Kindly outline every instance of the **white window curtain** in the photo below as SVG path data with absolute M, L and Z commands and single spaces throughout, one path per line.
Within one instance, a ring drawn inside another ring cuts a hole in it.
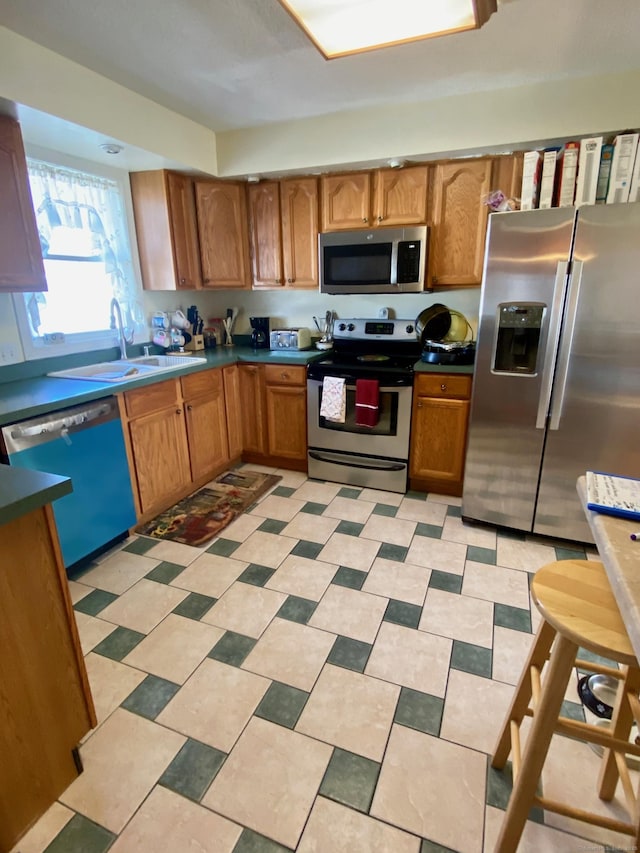
M 32 337 L 39 340 L 48 335 L 82 336 L 109 329 L 109 303 L 113 296 L 120 302 L 129 333 L 143 325 L 142 308 L 137 298 L 125 212 L 120 185 L 116 180 L 28 158 L 28 165 L 31 190 L 49 289 L 43 293 L 25 294 L 25 304 Z

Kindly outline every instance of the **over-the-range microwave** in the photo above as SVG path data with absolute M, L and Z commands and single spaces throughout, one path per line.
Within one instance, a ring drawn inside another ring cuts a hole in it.
M 428 239 L 428 226 L 403 227 L 326 233 L 319 234 L 320 292 L 330 294 L 389 293 L 419 292 L 423 290 L 427 257 Z

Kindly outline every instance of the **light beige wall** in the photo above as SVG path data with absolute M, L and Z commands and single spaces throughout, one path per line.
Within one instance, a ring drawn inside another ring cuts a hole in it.
M 0 367 L 9 364 L 24 361 L 24 356 L 16 321 L 11 294 L 0 293 L 0 346 L 5 354 L 5 358 L 0 357 Z M 12 357 L 8 357 L 9 350 L 12 354 Z
M 325 170 L 350 163 L 378 161 L 391 157 L 423 158 L 533 146 L 547 141 L 608 132 L 640 126 L 640 71 L 613 75 L 534 85 L 448 98 L 426 103 L 375 108 L 218 134 L 218 165 L 220 175 L 265 174 L 314 167 Z

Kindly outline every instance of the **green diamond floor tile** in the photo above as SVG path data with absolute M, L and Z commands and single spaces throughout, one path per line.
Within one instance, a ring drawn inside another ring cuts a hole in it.
M 442 528 L 441 526 L 419 522 L 416 527 L 415 534 L 426 538 L 441 539 L 442 535 Z
M 411 628 L 417 628 L 422 614 L 422 607 L 413 604 L 391 599 L 388 604 L 382 620 Z
M 614 668 L 618 668 L 618 664 L 616 662 L 599 655 L 581 647 L 580 647 L 576 658 Z
M 531 622 L 530 611 L 498 603 L 494 604 L 494 625 L 496 626 L 518 630 L 524 632 L 531 633 Z
M 274 519 L 265 519 L 259 526 L 257 530 L 278 535 L 287 526 L 287 522 Z
M 556 560 L 586 560 L 586 555 L 583 548 L 575 548 L 575 549 L 559 546 L 555 547 Z
M 290 595 L 280 608 L 277 614 L 278 617 L 302 624 L 306 624 L 317 608 L 319 602 L 292 595 Z
M 215 554 L 221 556 L 229 556 L 240 547 L 241 543 L 231 540 L 222 538 L 215 541 L 206 551 L 206 553 Z
M 301 507 L 301 512 L 317 515 L 322 515 L 326 509 L 328 505 L 315 502 L 306 502 L 302 508 Z
M 323 544 L 311 542 L 304 540 L 300 540 L 294 547 L 290 553 L 295 556 L 305 557 L 311 559 L 316 559 L 322 550 L 324 546 Z
M 486 793 L 486 804 L 502 810 L 506 810 L 508 802 L 512 789 L 513 782 L 512 777 L 512 766 L 510 761 L 507 762 L 502 770 L 494 769 L 488 760 L 488 767 Z M 529 813 L 529 819 L 537 823 L 544 824 L 544 813 L 542 809 L 538 807 L 533 807 Z M 542 795 L 542 788 L 538 786 L 537 791 L 538 795 Z
M 226 758 L 226 753 L 195 740 L 189 738 L 167 768 L 159 780 L 159 784 L 174 791 L 179 794 L 192 800 L 199 801 L 217 774 Z
M 405 499 L 408 499 L 422 501 L 426 501 L 427 497 L 427 493 L 413 490 L 408 490 L 405 495 Z
M 342 498 L 357 499 L 361 495 L 362 490 L 357 488 L 343 487 L 339 491 L 337 496 Z
M 361 589 L 367 577 L 367 573 L 363 571 L 350 568 L 344 566 L 340 566 L 333 578 L 331 583 L 357 590 Z
M 394 722 L 430 735 L 439 736 L 444 706 L 444 700 L 440 698 L 402 686 L 394 718 Z
M 454 505 L 448 505 L 446 516 L 451 517 L 461 518 L 462 513 L 461 512 L 461 507 Z
M 408 551 L 407 547 L 397 545 L 388 543 L 382 543 L 377 553 L 377 557 L 380 558 L 401 562 L 405 561 Z
M 290 848 L 287 848 L 247 828 L 244 828 L 241 835 L 233 849 L 232 853 L 291 853 Z
M 257 641 L 250 637 L 231 631 L 227 631 L 216 644 L 208 655 L 209 658 L 212 658 L 227 664 L 239 667 L 253 648 Z
M 113 833 L 80 814 L 76 813 L 46 848 L 44 853 L 103 853 L 112 845 L 116 837 Z
M 111 603 L 118 598 L 118 595 L 99 589 L 95 589 L 74 605 L 74 610 L 89 615 L 95 616 Z
M 255 711 L 255 715 L 290 729 L 294 728 L 309 696 L 305 691 L 274 681 L 268 689 Z
M 335 532 L 356 537 L 358 537 L 364 528 L 363 524 L 350 521 L 341 520 L 338 525 Z
M 462 577 L 451 573 L 438 570 L 432 570 L 429 582 L 429 588 L 433 588 L 454 593 L 460 594 L 462 587 Z
M 389 505 L 382 503 L 377 503 L 374 508 L 372 512 L 373 515 L 388 517 L 396 517 L 398 511 L 398 507 Z
M 358 672 L 363 672 L 366 666 L 372 647 L 372 645 L 367 643 L 339 635 L 336 640 L 328 657 L 327 662 Z
M 152 548 L 156 546 L 162 540 L 140 536 L 135 538 L 134 540 L 123 547 L 122 551 L 139 555 L 144 555 Z
M 93 651 L 104 656 L 117 661 L 121 660 L 135 648 L 141 640 L 145 638 L 145 634 L 126 628 L 118 626 L 115 630 L 94 647 Z
M 146 579 L 165 584 L 169 584 L 184 571 L 185 567 L 168 561 L 163 561 L 146 575 Z
M 380 771 L 380 764 L 374 761 L 339 748 L 335 748 L 327 768 L 319 790 L 319 794 L 362 812 L 368 813 L 372 801 L 373 795 Z
M 457 853 L 457 851 L 426 839 L 423 839 L 421 845 L 420 849 L 420 853 Z
M 496 551 L 493 549 L 489 549 L 471 545 L 467 547 L 467 560 L 492 565 L 496 565 L 497 561 Z
M 216 598 L 197 593 L 191 593 L 174 608 L 172 612 L 178 615 L 198 621 L 205 615 L 216 602 Z
M 561 715 L 570 719 L 582 722 L 585 722 L 584 706 L 580 703 L 576 687 L 576 702 L 564 700 L 561 707 Z
M 492 669 L 492 650 L 490 649 L 456 640 L 454 640 L 453 645 L 451 661 L 451 668 L 491 679 Z
M 286 498 L 290 497 L 295 493 L 296 489 L 291 487 L 282 486 L 278 486 L 270 493 L 273 495 Z
M 264 587 L 267 582 L 274 573 L 276 571 L 268 567 L 256 564 L 251 564 L 239 575 L 238 580 L 245 583 L 256 586 Z
M 178 691 L 180 689 L 180 685 L 152 675 L 148 675 L 121 704 L 125 709 L 152 720 L 159 714 Z

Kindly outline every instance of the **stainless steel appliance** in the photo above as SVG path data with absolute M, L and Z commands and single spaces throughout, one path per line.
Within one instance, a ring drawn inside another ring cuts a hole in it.
M 273 350 L 303 350 L 311 348 L 311 338 L 310 329 L 303 327 L 298 328 L 281 328 L 272 330 L 270 336 L 270 348 Z
M 637 284 L 640 265 L 640 204 L 615 204 L 494 214 L 490 218 L 482 294 L 462 507 L 463 517 L 554 537 L 587 542 L 593 541 L 576 493 L 576 478 L 589 469 L 640 477 L 640 291 Z
M 251 339 L 251 345 L 253 349 L 269 349 L 270 345 L 270 317 L 249 317 L 252 330 Z
M 420 355 L 420 347 L 413 320 L 379 320 L 353 319 L 335 321 L 333 335 L 334 349 L 320 360 L 310 363 L 308 367 L 308 471 L 310 477 L 402 493 L 406 492 L 408 466 L 413 376 L 413 368 Z M 373 379 L 377 381 L 379 392 L 379 416 L 375 426 L 359 426 L 356 415 L 356 392 L 358 379 Z M 328 378 L 344 379 L 344 422 L 333 421 L 321 415 L 323 395 Z
M 414 226 L 366 230 L 324 233 L 319 235 L 320 292 L 331 294 L 351 294 L 419 292 L 423 290 L 427 256 L 428 230 L 427 226 Z
M 53 507 L 65 568 L 69 567 L 97 552 L 115 540 L 123 538 L 136 523 L 136 517 L 123 434 L 116 398 L 110 397 L 2 427 L 3 458 L 11 465 L 71 477 L 73 489 L 71 493 L 54 502 Z

